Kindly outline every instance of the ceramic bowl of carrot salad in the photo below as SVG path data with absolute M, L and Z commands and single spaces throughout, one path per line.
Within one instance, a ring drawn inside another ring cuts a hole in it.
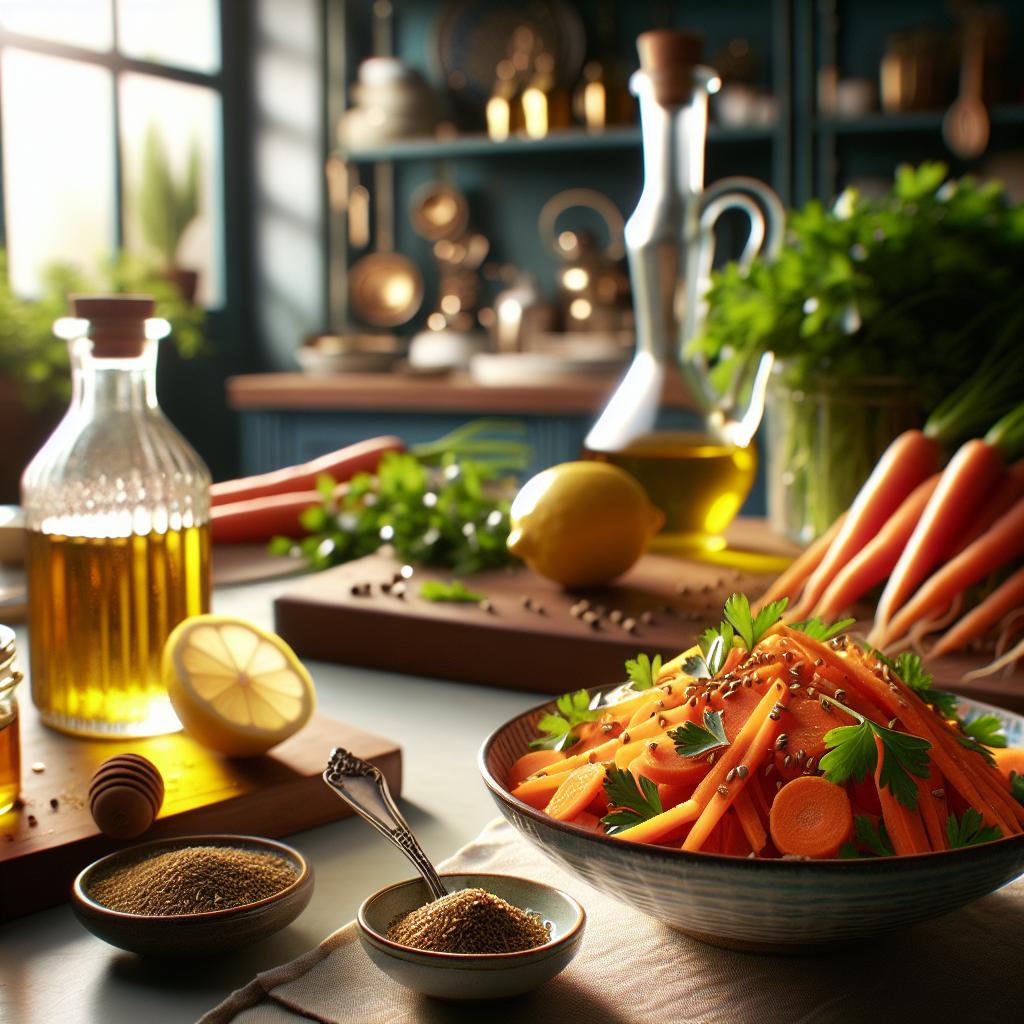
M 580 690 L 518 717 L 493 733 L 481 750 L 481 771 L 501 811 L 526 837 L 599 888 L 697 937 L 738 948 L 792 951 L 860 938 L 949 911 L 996 889 L 1024 872 L 1024 777 L 1024 718 L 937 690 L 919 659 L 909 653 L 892 660 L 843 634 L 849 623 L 785 622 L 785 601 L 754 610 L 743 595 L 732 595 L 718 628 L 704 631 L 698 645 L 663 665 L 642 655 L 627 665 L 631 682 L 608 692 Z

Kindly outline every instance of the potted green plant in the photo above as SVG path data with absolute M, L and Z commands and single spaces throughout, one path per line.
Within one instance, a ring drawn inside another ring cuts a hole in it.
M 172 336 L 179 352 L 186 357 L 196 354 L 204 347 L 204 310 L 184 301 L 175 284 L 153 271 L 149 265 L 122 252 L 89 275 L 64 265 L 55 265 L 45 272 L 40 296 L 30 299 L 18 295 L 10 288 L 4 251 L 0 249 L 0 436 L 6 440 L 0 451 L 0 502 L 17 502 L 20 472 L 54 427 L 66 407 L 70 391 L 70 375 L 67 345 L 53 336 L 53 321 L 68 314 L 68 294 L 79 292 L 124 292 L 152 294 L 157 301 L 157 314 L 172 324 Z
M 178 252 L 182 237 L 199 212 L 200 172 L 200 153 L 194 141 L 189 153 L 185 175 L 179 181 L 172 172 L 169 157 L 161 134 L 155 123 L 149 123 L 143 146 L 139 186 L 136 198 L 139 221 L 144 239 L 158 260 L 161 273 L 176 284 L 186 302 L 194 302 L 198 279 L 198 271 L 178 265 Z
M 713 275 L 704 336 L 695 342 L 717 362 L 716 372 L 727 380 L 736 362 L 772 350 L 777 361 L 768 399 L 768 489 L 772 526 L 803 542 L 823 532 L 851 500 L 885 446 L 900 430 L 921 420 L 1012 332 L 1024 335 L 1024 205 L 1011 204 L 1000 184 L 948 179 L 945 165 L 930 162 L 917 168 L 900 167 L 890 191 L 872 200 L 847 189 L 829 210 L 815 200 L 790 215 L 787 244 L 776 263 L 756 259 L 747 270 L 731 263 Z

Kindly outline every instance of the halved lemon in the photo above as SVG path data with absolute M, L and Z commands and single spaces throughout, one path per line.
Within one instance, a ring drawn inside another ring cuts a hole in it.
M 202 745 L 230 756 L 244 757 L 260 755 L 297 732 L 311 718 L 315 705 L 315 689 L 310 675 L 289 646 L 279 637 L 241 619 L 221 615 L 205 614 L 184 619 L 170 634 L 163 650 L 162 673 L 172 705 L 187 733 Z

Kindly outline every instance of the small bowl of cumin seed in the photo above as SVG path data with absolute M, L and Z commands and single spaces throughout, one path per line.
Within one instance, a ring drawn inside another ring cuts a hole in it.
M 548 884 L 509 875 L 456 873 L 440 875 L 450 895 L 434 901 L 421 877 L 386 886 L 366 899 L 357 913 L 357 923 L 360 941 L 373 962 L 393 980 L 424 995 L 450 1000 L 483 1000 L 507 998 L 531 991 L 560 973 L 577 954 L 583 937 L 586 913 L 576 899 Z
M 143 955 L 186 957 L 226 951 L 263 939 L 291 923 L 308 905 L 313 891 L 313 871 L 298 851 L 283 843 L 259 837 L 220 834 L 161 839 L 117 851 L 90 864 L 75 879 L 71 892 L 73 912 L 90 932 L 114 946 Z

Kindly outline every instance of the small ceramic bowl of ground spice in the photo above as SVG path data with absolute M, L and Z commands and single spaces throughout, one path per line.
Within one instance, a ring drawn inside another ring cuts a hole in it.
M 541 882 L 500 874 L 445 874 L 441 876 L 450 895 L 433 901 L 424 881 L 418 878 L 391 885 L 368 897 L 356 916 L 361 942 L 374 963 L 398 983 L 426 995 L 453 1000 L 479 1000 L 505 998 L 529 992 L 560 973 L 577 954 L 583 935 L 586 917 L 583 907 L 568 894 Z
M 299 852 L 283 843 L 257 837 L 229 835 L 208 835 L 159 840 L 124 849 L 97 860 L 78 875 L 72 887 L 72 907 L 78 919 L 94 934 L 113 945 L 139 954 L 159 956 L 193 956 L 229 950 L 269 936 L 294 920 L 308 904 L 313 890 L 313 872 Z

